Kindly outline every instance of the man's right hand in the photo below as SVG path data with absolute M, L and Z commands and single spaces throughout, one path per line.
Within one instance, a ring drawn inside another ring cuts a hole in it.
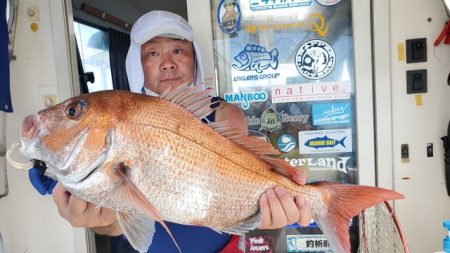
M 69 192 L 59 183 L 58 183 L 53 190 L 53 197 L 54 201 L 57 206 L 59 214 L 69 222 L 74 227 L 81 227 L 92 228 L 95 233 L 112 236 L 117 236 L 123 233 L 117 221 L 116 216 L 114 211 L 108 208 L 100 207 L 96 205 L 85 201 L 73 195 Z

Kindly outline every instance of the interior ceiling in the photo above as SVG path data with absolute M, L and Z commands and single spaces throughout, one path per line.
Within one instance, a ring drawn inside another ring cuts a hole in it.
M 128 0 L 128 2 L 138 10 L 142 10 L 142 14 L 143 14 L 151 10 L 165 10 L 173 12 L 178 14 L 184 17 L 185 18 L 187 18 L 187 12 L 186 1 L 174 0 Z M 118 1 L 124 1 L 122 0 L 115 0 Z
M 97 25 L 105 27 L 111 26 L 99 19 L 88 15 L 82 11 L 82 5 L 87 4 L 106 13 L 129 23 L 132 24 L 142 15 L 152 10 L 165 10 L 173 12 L 187 19 L 187 10 L 186 1 L 174 0 L 129 0 L 125 1 L 121 0 L 71 0 L 74 17 L 78 19 L 84 20 Z

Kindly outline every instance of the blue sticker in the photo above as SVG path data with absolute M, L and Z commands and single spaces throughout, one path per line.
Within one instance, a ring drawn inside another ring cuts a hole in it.
M 314 126 L 330 125 L 341 124 L 351 124 L 351 105 L 349 101 L 345 103 L 338 103 L 316 104 L 312 104 L 312 117 Z
M 278 61 L 279 52 L 277 48 L 274 48 L 271 52 L 267 51 L 265 47 L 258 45 L 251 44 L 247 44 L 244 49 L 240 52 L 234 58 L 234 62 L 232 65 L 234 69 L 241 71 L 256 71 L 257 73 L 261 73 L 268 68 L 277 69 L 278 67 L 279 59 Z
M 334 68 L 336 59 L 334 50 L 329 44 L 321 40 L 311 40 L 301 45 L 296 54 L 295 60 L 297 69 L 300 74 L 306 78 L 315 80 L 323 78 L 329 74 Z
M 351 152 L 353 151 L 352 142 L 352 133 L 351 129 L 334 129 L 330 130 L 321 130 L 303 131 L 299 132 L 299 150 L 300 154 L 306 154 L 329 153 L 336 153 Z
M 270 10 L 277 9 L 285 8 L 302 7 L 311 5 L 312 0 L 259 0 L 250 0 L 250 7 L 252 11 Z
M 345 148 L 347 148 L 346 147 L 344 142 L 347 137 L 346 136 L 344 137 L 340 140 L 333 139 L 328 137 L 329 136 L 325 136 L 321 137 L 317 137 L 313 139 L 311 139 L 305 142 L 305 146 L 317 149 L 322 148 L 332 148 L 338 145 L 340 145 Z
M 217 14 L 217 18 L 219 26 L 223 32 L 227 34 L 231 34 L 235 33 L 238 29 L 240 25 L 241 12 L 240 9 L 239 5 L 236 0 L 222 0 L 219 5 L 218 7 Z
M 283 134 L 278 138 L 277 143 L 279 150 L 285 153 L 291 152 L 291 151 L 295 149 L 297 143 L 296 142 L 296 138 L 289 134 Z
M 250 103 L 255 102 L 262 102 L 267 100 L 268 96 L 267 92 L 263 91 L 257 91 L 253 92 L 249 92 L 243 93 L 245 92 L 235 93 L 226 93 L 224 94 L 224 98 L 227 102 L 232 103 L 237 103 L 235 104 L 241 103 L 241 107 L 245 110 L 246 110 L 250 107 Z

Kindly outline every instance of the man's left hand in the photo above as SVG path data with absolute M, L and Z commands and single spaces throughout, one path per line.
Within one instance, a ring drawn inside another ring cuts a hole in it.
M 312 217 L 309 200 L 305 198 L 305 196 L 300 195 L 293 197 L 285 187 L 277 186 L 269 189 L 259 198 L 259 203 L 262 216 L 262 221 L 258 229 L 273 229 L 282 228 L 288 225 L 296 223 L 300 224 L 302 226 L 306 226 L 310 224 Z M 294 181 L 301 185 L 305 185 L 305 181 L 304 177 L 293 177 Z

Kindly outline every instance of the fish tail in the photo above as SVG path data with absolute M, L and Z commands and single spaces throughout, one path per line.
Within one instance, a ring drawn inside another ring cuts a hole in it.
M 336 252 L 343 252 L 350 253 L 349 228 L 350 219 L 357 215 L 363 210 L 375 205 L 390 200 L 405 198 L 403 195 L 394 191 L 375 187 L 343 184 L 324 182 L 309 184 L 321 193 L 323 205 L 316 205 L 313 203 L 311 207 L 313 217 Z
M 342 138 L 339 142 L 338 140 L 338 144 L 341 144 L 345 149 L 346 147 L 344 143 L 344 142 L 347 137 L 346 135 L 344 138 Z

